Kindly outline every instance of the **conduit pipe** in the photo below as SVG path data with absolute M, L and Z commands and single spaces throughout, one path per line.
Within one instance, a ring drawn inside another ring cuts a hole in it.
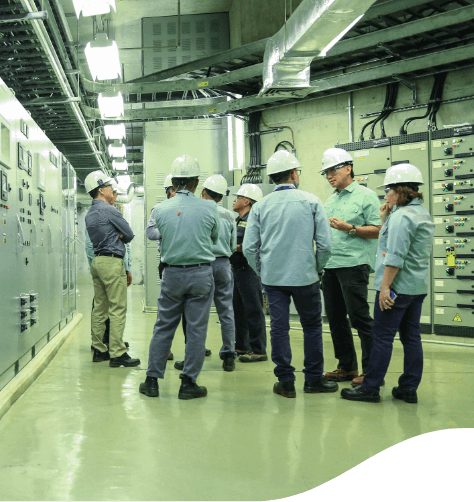
M 272 37 L 267 42 L 264 55 L 263 86 L 258 96 L 278 95 L 305 96 L 310 90 L 310 65 L 314 58 L 324 56 L 361 18 L 376 0 L 303 0 L 293 14 L 280 30 Z

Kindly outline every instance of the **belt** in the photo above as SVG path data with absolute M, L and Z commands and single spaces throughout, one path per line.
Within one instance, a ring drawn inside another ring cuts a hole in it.
M 117 254 L 104 252 L 99 253 L 95 254 L 95 257 L 102 256 L 112 257 L 117 258 L 123 259 L 124 256 L 121 256 Z
M 183 265 L 174 265 L 164 264 L 165 267 L 182 268 L 189 268 L 206 266 L 210 266 L 212 264 L 208 263 L 201 263 L 201 264 Z
M 225 256 L 217 256 L 216 259 L 225 259 L 229 260 L 229 257 Z

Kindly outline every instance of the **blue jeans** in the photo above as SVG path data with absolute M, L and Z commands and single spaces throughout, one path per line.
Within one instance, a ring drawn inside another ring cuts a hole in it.
M 279 381 L 284 382 L 295 381 L 295 369 L 291 364 L 292 356 L 289 333 L 290 298 L 292 297 L 299 315 L 304 335 L 304 368 L 305 380 L 310 381 L 322 377 L 324 363 L 323 358 L 322 331 L 321 302 L 319 282 L 306 286 L 264 286 L 268 301 L 271 321 L 271 327 L 270 331 L 272 346 L 272 360 L 276 365 L 274 372 Z
M 423 353 L 421 339 L 420 320 L 422 305 L 426 295 L 410 295 L 398 294 L 392 309 L 381 311 L 379 305 L 379 292 L 376 293 L 374 312 L 373 345 L 367 371 L 361 387 L 372 392 L 378 392 L 388 369 L 392 354 L 393 340 L 398 330 L 404 350 L 404 370 L 398 381 L 400 387 L 411 389 L 417 389 L 421 380 L 423 368 Z

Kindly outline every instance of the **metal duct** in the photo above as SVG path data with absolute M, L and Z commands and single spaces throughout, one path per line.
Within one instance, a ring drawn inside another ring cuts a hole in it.
M 126 195 L 118 195 L 116 201 L 116 203 L 122 204 L 126 204 L 131 202 L 133 198 L 135 191 L 135 187 L 137 187 L 136 183 L 131 183 L 128 188 L 127 193 Z
M 267 42 L 264 56 L 263 87 L 258 96 L 273 95 L 305 96 L 310 90 L 310 64 L 315 57 L 324 57 L 333 45 L 347 33 L 360 19 L 369 8 L 376 0 L 303 0 L 284 26 L 272 37 Z

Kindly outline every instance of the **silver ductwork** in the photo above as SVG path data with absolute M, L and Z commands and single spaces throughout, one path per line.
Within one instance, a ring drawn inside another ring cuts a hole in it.
M 272 37 L 267 42 L 264 56 L 263 87 L 258 96 L 280 96 L 284 95 L 302 97 L 310 93 L 310 65 L 314 58 L 326 56 L 331 47 L 353 27 L 376 0 L 303 0 L 284 26 Z

